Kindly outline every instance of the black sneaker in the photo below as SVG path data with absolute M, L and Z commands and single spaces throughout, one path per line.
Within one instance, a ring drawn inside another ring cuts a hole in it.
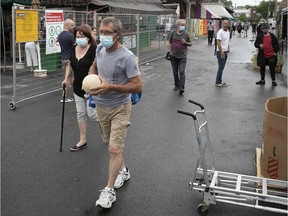
M 174 91 L 176 91 L 180 89 L 178 88 L 180 87 L 176 86 L 174 87 Z
M 183 88 L 182 87 L 179 91 L 180 96 L 181 95 L 185 92 Z
M 272 80 L 272 85 L 275 86 L 277 86 L 277 82 L 274 80 L 273 82 Z
M 262 85 L 265 84 L 265 80 L 261 80 L 255 83 L 258 85 Z
M 74 152 L 78 151 L 87 147 L 87 141 L 86 143 L 80 146 L 74 145 L 74 146 L 69 149 Z

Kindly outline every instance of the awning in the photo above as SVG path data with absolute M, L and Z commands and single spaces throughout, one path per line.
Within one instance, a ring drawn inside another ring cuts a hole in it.
M 138 1 L 122 1 L 122 2 L 118 0 L 95 0 L 90 2 L 90 3 L 95 5 L 98 6 L 108 7 L 109 9 L 108 13 L 109 12 L 113 13 L 132 14 L 151 14 L 155 15 L 174 14 L 176 13 L 176 11 L 172 9 L 166 9 L 161 3 L 161 1 L 154 1 L 154 3 L 150 1 L 151 2 L 142 3 Z
M 1 5 L 13 5 L 13 3 L 24 5 L 31 5 L 31 0 L 1 0 Z
M 211 13 L 214 18 L 219 18 L 217 19 L 226 18 L 233 18 L 224 7 L 217 3 L 202 3 L 201 5 L 209 12 Z
M 42 6 L 48 6 L 52 7 L 59 6 L 81 6 L 89 4 L 90 0 L 39 0 L 39 4 Z M 32 2 L 31 0 L 1 0 L 1 5 L 13 5 L 13 3 L 24 5 L 31 6 Z

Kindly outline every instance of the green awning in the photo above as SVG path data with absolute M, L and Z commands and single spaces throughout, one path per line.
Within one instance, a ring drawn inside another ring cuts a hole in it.
M 1 5 L 13 5 L 13 3 L 19 4 L 22 5 L 31 5 L 31 0 L 1 0 Z
M 90 3 L 92 1 L 88 0 L 39 0 L 41 6 L 77 6 L 86 5 Z M 13 3 L 19 4 L 22 5 L 27 5 L 31 6 L 31 4 L 32 0 L 1 0 L 1 5 L 13 5 Z

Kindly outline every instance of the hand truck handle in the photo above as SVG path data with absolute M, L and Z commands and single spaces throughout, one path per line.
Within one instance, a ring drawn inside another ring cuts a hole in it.
M 188 101 L 191 103 L 192 103 L 199 106 L 201 109 L 202 110 L 204 110 L 204 106 L 201 104 L 189 99 Z
M 190 116 L 194 119 L 192 120 L 197 120 L 197 118 L 194 114 L 187 112 L 179 110 L 176 112 L 178 113 Z

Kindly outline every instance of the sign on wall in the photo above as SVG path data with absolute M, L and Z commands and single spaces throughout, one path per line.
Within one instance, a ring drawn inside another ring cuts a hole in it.
M 46 23 L 46 55 L 49 54 L 62 52 L 58 41 L 57 40 L 58 36 L 63 30 L 63 23 L 64 19 L 63 18 L 63 11 L 61 10 L 47 10 L 45 11 Z
M 17 43 L 22 42 L 28 42 L 37 41 L 38 39 L 38 11 L 36 10 L 16 10 L 16 41 Z

